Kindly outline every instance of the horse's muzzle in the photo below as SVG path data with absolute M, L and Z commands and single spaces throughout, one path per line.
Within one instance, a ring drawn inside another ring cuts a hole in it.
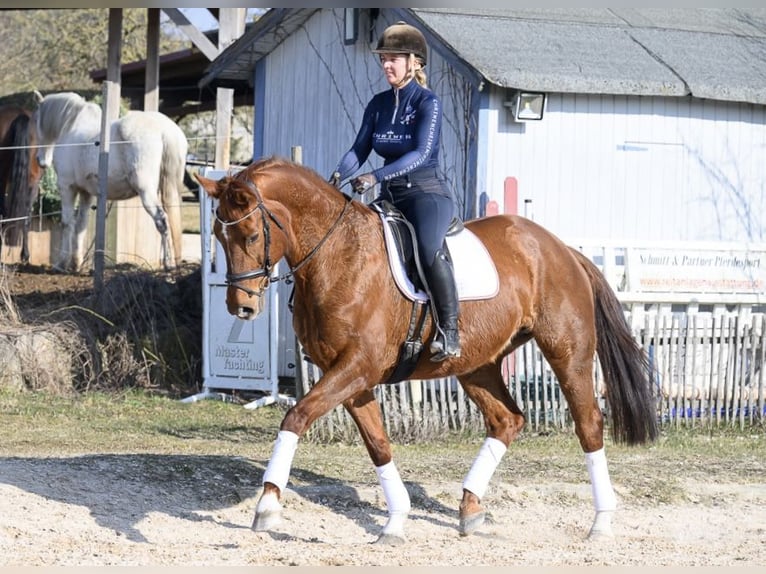
M 230 284 L 227 291 L 226 302 L 229 313 L 243 320 L 250 320 L 254 319 L 262 312 L 264 305 L 264 291 L 245 289 L 238 285 Z

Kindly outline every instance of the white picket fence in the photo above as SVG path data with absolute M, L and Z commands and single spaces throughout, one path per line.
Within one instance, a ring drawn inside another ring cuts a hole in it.
M 662 424 L 677 426 L 743 426 L 762 422 L 766 415 L 766 378 L 763 367 L 766 350 L 766 295 L 763 291 L 766 256 L 766 247 L 714 244 L 599 245 L 571 242 L 599 265 L 626 309 L 626 318 L 636 341 L 646 350 L 655 371 L 652 385 L 657 404 L 657 418 Z M 485 427 L 481 415 L 454 378 L 423 381 L 415 380 L 375 388 L 390 436 L 411 439 L 436 436 L 446 431 L 480 431 Z M 573 423 L 557 380 L 535 343 L 530 342 L 505 359 L 503 373 L 511 394 L 527 418 L 528 428 L 538 431 L 568 428 Z M 354 440 L 357 434 L 350 417 L 339 407 L 316 423 L 310 435 L 322 440 Z M 606 413 L 604 381 L 597 360 L 594 356 L 594 393 Z M 320 375 L 312 365 L 303 363 L 301 384 L 306 390 Z M 707 287 L 697 292 L 688 291 L 687 277 L 692 284 Z M 666 263 L 674 260 L 688 262 L 685 267 Z M 700 267 L 718 265 L 717 269 L 700 271 Z

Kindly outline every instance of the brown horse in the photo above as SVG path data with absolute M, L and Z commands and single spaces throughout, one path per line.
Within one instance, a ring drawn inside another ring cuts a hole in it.
M 270 158 L 255 162 L 245 170 L 217 181 L 198 177 L 207 194 L 218 201 L 214 233 L 224 249 L 227 266 L 227 309 L 240 319 L 252 319 L 262 310 L 262 295 L 271 282 L 291 276 L 294 280 L 294 327 L 299 340 L 324 375 L 285 415 L 263 480 L 264 488 L 256 507 L 253 530 L 268 530 L 278 522 L 281 512 L 280 497 L 286 487 L 298 438 L 320 417 L 342 404 L 356 423 L 378 475 L 390 515 L 377 542 L 400 543 L 404 538 L 404 523 L 410 508 L 410 499 L 392 459 L 392 451 L 372 389 L 392 374 L 410 321 L 411 303 L 400 293 L 390 273 L 380 217 L 365 204 L 351 200 L 310 169 L 280 159 Z M 631 335 L 620 304 L 599 270 L 585 257 L 530 220 L 515 216 L 501 215 L 468 221 L 465 226 L 481 239 L 495 262 L 501 282 L 495 298 L 462 302 L 459 323 L 463 355 L 437 364 L 422 356 L 412 374 L 413 380 L 455 376 L 483 414 L 487 436 L 463 483 L 463 496 L 459 508 L 459 531 L 462 536 L 474 532 L 485 520 L 481 499 L 505 450 L 522 429 L 525 419 L 501 375 L 502 358 L 533 337 L 556 374 L 567 401 L 590 476 L 596 514 L 589 535 L 593 538 L 612 535 L 611 520 L 616 504 L 604 453 L 602 414 L 594 393 L 593 362 L 597 352 L 608 387 L 607 400 L 614 439 L 629 444 L 645 443 L 657 437 L 656 407 L 649 383 L 650 370 L 646 357 Z M 284 257 L 291 270 L 281 277 L 272 277 L 273 265 Z M 425 336 L 431 336 L 431 321 Z
M 39 194 L 39 183 L 44 171 L 36 159 L 34 122 L 31 121 L 31 112 L 16 105 L 0 106 L 0 220 L 4 220 L 0 229 L 0 245 L 5 242 L 10 245 L 18 245 L 21 238 L 21 260 L 25 263 L 29 261 L 28 242 L 28 234 L 31 209 Z

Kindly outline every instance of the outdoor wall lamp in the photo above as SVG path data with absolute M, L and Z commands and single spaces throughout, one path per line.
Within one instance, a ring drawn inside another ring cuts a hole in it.
M 349 45 L 355 44 L 358 36 L 358 18 L 359 8 L 344 8 L 344 44 Z
M 545 93 L 517 91 L 511 100 L 504 102 L 504 105 L 510 109 L 512 113 L 514 121 L 520 122 L 533 121 L 538 121 L 542 119 L 547 98 Z

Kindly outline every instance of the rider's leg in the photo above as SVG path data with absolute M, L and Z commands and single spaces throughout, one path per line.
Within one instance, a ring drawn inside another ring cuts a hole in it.
M 459 357 L 461 352 L 458 325 L 459 303 L 452 265 L 445 242 L 444 248 L 437 251 L 431 264 L 424 271 L 431 299 L 435 322 L 435 332 L 430 348 L 432 353 L 431 361 L 438 362 L 450 357 Z
M 435 327 L 433 340 L 431 344 L 432 361 L 437 362 L 447 358 L 460 356 L 460 343 L 458 331 L 458 297 L 452 265 L 445 240 L 446 233 L 455 213 L 454 203 L 450 196 L 425 190 L 431 188 L 426 186 L 396 202 L 397 206 L 414 228 L 417 238 L 418 256 L 431 303 Z

